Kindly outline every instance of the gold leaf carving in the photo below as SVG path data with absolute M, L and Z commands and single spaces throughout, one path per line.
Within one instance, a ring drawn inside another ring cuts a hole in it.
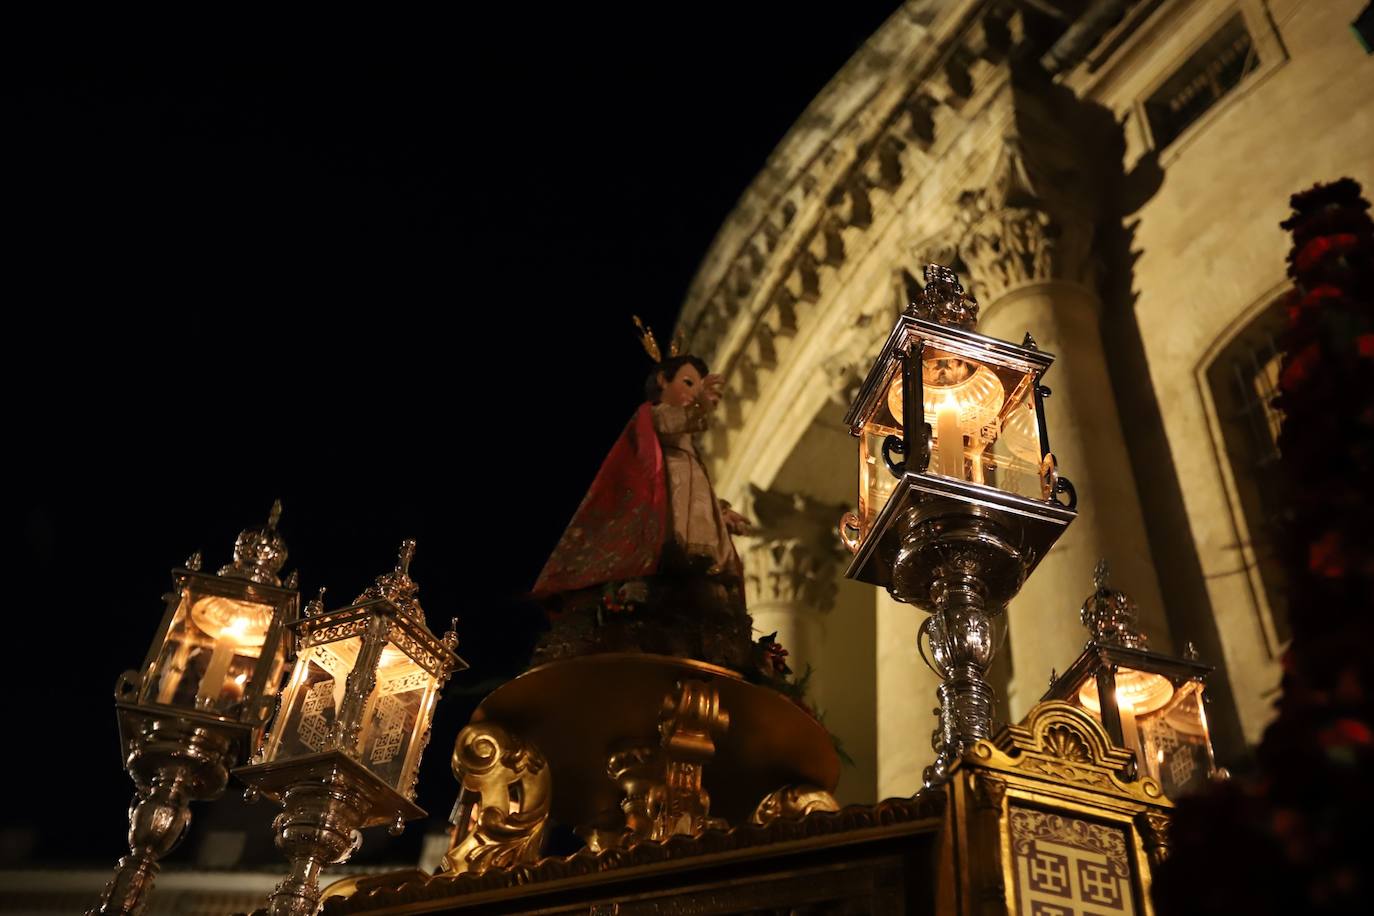
M 1044 747 L 1050 754 L 1061 759 L 1078 763 L 1087 763 L 1092 760 L 1087 746 L 1081 736 L 1064 726 L 1053 726 L 1046 731 L 1044 739 Z

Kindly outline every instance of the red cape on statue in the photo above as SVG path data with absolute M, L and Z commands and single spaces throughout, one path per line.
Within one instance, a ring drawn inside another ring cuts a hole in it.
M 653 424 L 652 404 L 642 404 L 605 458 L 589 490 L 539 576 L 531 593 L 540 597 L 648 575 L 657 571 L 669 529 L 667 487 L 662 449 Z

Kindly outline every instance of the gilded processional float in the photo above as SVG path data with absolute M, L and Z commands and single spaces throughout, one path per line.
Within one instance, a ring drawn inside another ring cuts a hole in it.
M 414 542 L 404 544 L 398 566 L 348 607 L 325 612 L 322 594 L 296 620 L 294 583 L 277 579 L 285 553 L 272 521 L 241 536 L 234 565 L 210 577 L 188 563 L 146 667 L 121 681 L 119 711 L 139 799 L 131 813 L 131 849 L 96 912 L 137 912 L 151 887 L 159 855 L 188 824 L 187 801 L 222 790 L 229 768 L 254 791 L 282 805 L 273 829 L 292 870 L 268 901 L 271 914 L 468 912 L 727 913 L 743 912 L 1150 913 L 1150 870 L 1167 856 L 1170 797 L 1215 773 L 1201 694 L 1208 666 L 1148 651 L 1129 598 L 1109 588 L 1105 563 L 1080 614 L 1091 635 L 1082 655 L 1020 723 L 994 728 L 988 668 L 1005 629 L 1005 607 L 1075 516 L 1076 495 L 1050 448 L 1044 418 L 1052 354 L 974 332 L 978 308 L 951 270 L 931 264 L 922 290 L 898 318 L 845 419 L 858 447 L 858 508 L 841 519 L 837 535 L 853 555 L 847 576 L 880 587 L 924 617 L 911 663 L 925 662 L 940 676 L 933 762 L 915 796 L 841 808 L 833 797 L 842 769 L 834 740 L 808 707 L 773 633 L 755 639 L 733 540 L 750 522 L 715 495 L 694 443 L 720 401 L 721 381 L 702 360 L 640 332 L 653 364 L 641 406 L 614 445 L 533 589 L 550 617 L 529 669 L 486 696 L 454 744 L 451 763 L 459 788 L 449 849 L 437 874 L 406 871 L 321 885 L 321 873 L 356 849 L 360 828 L 415 819 L 414 777 L 440 687 L 460 667 L 455 631 L 440 639 L 427 630 L 409 571 Z M 569 856 L 545 854 L 552 826 L 572 827 L 583 846 Z

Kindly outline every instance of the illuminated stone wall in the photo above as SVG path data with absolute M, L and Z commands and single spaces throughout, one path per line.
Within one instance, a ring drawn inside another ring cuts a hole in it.
M 1064 669 L 1087 637 L 1076 618 L 1099 556 L 1111 559 L 1114 584 L 1136 598 L 1153 647 L 1168 651 L 1191 641 L 1219 669 L 1213 727 L 1224 757 L 1256 740 L 1268 716 L 1282 631 L 1264 595 L 1222 426 L 1205 377 L 1219 353 L 1282 291 L 1286 238 L 1277 226 L 1292 191 L 1346 174 L 1374 187 L 1374 117 L 1359 97 L 1374 68 L 1347 28 L 1362 0 L 1125 3 L 1121 21 L 1079 34 L 1009 3 L 923 0 L 905 4 L 833 79 L 778 147 L 708 250 L 684 306 L 680 327 L 727 380 L 726 413 L 706 444 L 719 493 L 745 506 L 757 495 L 803 507 L 812 520 L 804 565 L 790 546 L 767 555 L 802 580 L 769 593 L 767 629 L 796 634 L 795 661 L 813 664 L 816 701 L 856 762 L 840 787 L 847 802 L 913 792 L 929 760 L 935 685 L 912 646 L 920 613 L 847 581 L 817 593 L 821 556 L 840 577 L 844 559 L 825 550 L 833 512 L 854 501 L 855 449 L 839 418 L 891 326 L 910 282 L 927 260 L 955 264 L 983 305 L 981 332 L 1018 341 L 1026 330 L 1059 359 L 1046 381 L 1056 390 L 1047 407 L 1051 445 L 1080 493 L 1080 517 L 1010 607 L 1011 632 L 996 674 L 1005 714 L 1019 718 L 1042 693 L 1052 668 Z M 1057 74 L 1047 78 L 1012 62 L 1037 57 Z

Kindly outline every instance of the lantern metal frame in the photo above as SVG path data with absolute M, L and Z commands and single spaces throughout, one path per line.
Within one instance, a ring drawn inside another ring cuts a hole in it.
M 1138 727 L 1176 708 L 1191 693 L 1195 693 L 1206 761 L 1206 773 L 1209 777 L 1218 774 L 1205 711 L 1207 679 L 1215 667 L 1200 661 L 1190 642 L 1181 657 L 1150 650 L 1146 636 L 1137 628 L 1138 608 L 1130 596 L 1109 586 L 1110 570 L 1105 558 L 1098 563 L 1094 572 L 1094 592 L 1084 601 L 1079 617 L 1091 635 L 1083 650 L 1061 676 L 1052 674 L 1050 685 L 1042 700 L 1064 700 L 1094 714 L 1081 693 L 1091 681 L 1097 692 L 1097 716 L 1114 744 L 1132 751 L 1132 758 L 1122 774 L 1125 779 L 1144 778 L 1137 765 L 1147 754 L 1145 729 Z M 1133 729 L 1125 729 L 1118 688 L 1122 673 L 1128 672 L 1161 679 L 1169 685 L 1170 693 L 1162 704 L 1132 717 Z
M 977 505 L 1015 520 L 1026 557 L 1025 572 L 1030 573 L 1076 515 L 1077 495 L 1072 483 L 1058 473 L 1045 422 L 1044 399 L 1052 393 L 1041 381 L 1056 357 L 1032 344 L 1021 346 L 908 314 L 900 315 L 843 421 L 853 437 L 861 437 L 897 374 L 901 372 L 904 392 L 901 436 L 889 436 L 884 448 L 889 470 L 899 482 L 861 541 L 845 576 L 887 588 L 892 581 L 890 533 L 908 509 L 947 500 L 963 505 Z M 975 362 L 1005 366 L 1032 373 L 1032 393 L 1040 439 L 1042 500 L 1036 500 L 990 486 L 929 473 L 933 432 L 923 416 L 923 384 L 920 355 L 928 343 Z M 915 449 L 911 448 L 911 430 L 917 430 Z M 1058 502 L 1061 492 L 1069 497 L 1068 505 Z M 902 461 L 891 460 L 892 451 L 904 457 Z
M 232 774 L 249 787 L 246 797 L 253 800 L 262 795 L 284 807 L 273 823 L 277 846 L 291 862 L 291 871 L 268 898 L 271 916 L 308 916 L 316 911 L 321 891 L 317 878 L 326 865 L 345 861 L 362 842 L 358 830 L 387 823 L 394 835 L 402 832 L 407 821 L 427 816 L 414 800 L 421 757 L 428 742 L 439 692 L 452 674 L 468 667 L 457 653 L 456 625 L 440 639 L 424 623 L 424 612 L 415 596 L 419 588 L 408 575 L 416 543 L 403 542 L 397 566 L 349 606 L 324 613 L 322 595 L 307 606 L 305 616 L 291 626 L 299 646 L 293 680 L 308 662 L 307 653 L 316 646 L 359 636 L 359 652 L 346 678 L 345 693 L 324 747 L 315 753 L 278 756 L 291 710 L 279 699 L 277 713 L 262 750 L 251 765 L 234 770 Z M 392 643 L 434 679 L 430 699 L 421 710 L 400 777 L 407 783 L 402 792 L 356 758 L 358 733 L 365 719 L 367 699 L 374 689 L 382 650 Z
M 132 914 L 142 911 L 154 886 L 160 860 L 180 842 L 191 825 L 190 802 L 216 799 L 226 787 L 230 767 L 246 759 L 260 742 L 277 695 L 269 692 L 274 657 L 284 645 L 283 657 L 291 655 L 290 630 L 300 607 L 294 572 L 283 585 L 277 576 L 286 559 L 286 546 L 275 530 L 282 506 L 276 502 L 265 527 L 245 529 L 236 540 L 233 563 L 214 574 L 202 572 L 199 552 L 172 572 L 173 590 L 165 595 L 166 608 L 141 669 L 122 672 L 117 680 L 114 694 L 122 757 L 137 791 L 128 813 L 130 854 L 122 857 L 91 914 Z M 273 607 L 258 659 L 245 681 L 242 704 L 235 714 L 150 700 L 157 664 L 187 592 L 240 599 Z
M 1216 667 L 1195 659 L 1169 655 L 1142 648 L 1134 648 L 1091 639 L 1080 654 L 1062 674 L 1057 675 L 1041 700 L 1064 700 L 1080 706 L 1079 692 L 1089 679 L 1095 680 L 1101 707 L 1100 714 L 1104 727 L 1117 746 L 1125 747 L 1122 723 L 1116 699 L 1116 676 L 1122 669 L 1159 675 L 1167 679 L 1177 692 L 1190 682 L 1196 682 L 1205 688 L 1206 680 Z
M 271 717 L 278 693 L 264 693 L 264 681 L 269 677 L 276 648 L 285 642 L 287 657 L 291 655 L 292 625 L 296 622 L 299 610 L 299 593 L 295 588 L 235 577 L 205 573 L 196 568 L 191 566 L 172 569 L 173 590 L 165 595 L 166 609 L 141 670 L 122 673 L 116 684 L 115 695 L 122 747 L 127 755 L 148 721 L 171 716 L 221 731 L 230 743 L 234 756 L 245 759 L 254 751 L 263 731 Z M 160 653 L 173 626 L 183 593 L 191 586 L 200 594 L 214 594 L 273 605 L 274 610 L 258 660 L 245 684 L 242 708 L 237 715 L 227 715 L 148 699 Z
M 1226 774 L 1217 764 L 1204 708 L 1210 699 L 1206 682 L 1215 667 L 1191 657 L 1182 657 L 1091 639 L 1080 654 L 1063 673 L 1054 677 L 1042 700 L 1063 700 L 1084 709 L 1080 693 L 1086 683 L 1094 680 L 1098 695 L 1098 716 L 1113 743 L 1132 752 L 1131 760 L 1121 774 L 1126 781 L 1143 778 L 1139 765 L 1140 756 L 1146 753 L 1144 730 L 1138 725 L 1134 744 L 1126 733 L 1117 698 L 1117 678 L 1124 672 L 1136 672 L 1164 677 L 1174 691 L 1166 709 L 1172 707 L 1192 684 L 1196 694 L 1204 730 L 1204 739 L 1201 744 L 1205 751 L 1206 774 L 1210 779 Z M 1150 720 L 1152 713 L 1138 717 L 1137 722 Z
M 880 456 L 897 483 L 873 520 L 841 521 L 841 536 L 855 554 L 845 576 L 886 588 L 895 599 L 930 612 L 918 634 L 918 651 L 941 680 L 939 722 L 932 741 L 937 751 L 936 761 L 923 775 L 927 787 L 945 782 L 955 761 L 977 740 L 991 737 L 994 695 L 985 677 L 997 647 L 996 625 L 1003 610 L 1076 515 L 1077 494 L 1070 481 L 1060 476 L 1049 442 L 1043 404 L 1050 391 L 1041 381 L 1055 358 L 1038 348 L 1029 333 L 1021 346 L 973 332 L 978 307 L 949 268 L 932 264 L 925 268 L 925 288 L 897 320 L 843 421 L 861 442 L 899 373 L 902 383 L 901 433 L 887 435 Z M 935 432 L 925 419 L 922 355 L 933 347 L 971 363 L 1020 372 L 1029 392 L 1016 391 L 1002 403 L 1032 397 L 1039 439 L 1040 500 L 987 485 L 929 472 Z M 858 529 L 858 538 L 845 537 L 845 525 Z M 920 644 L 922 636 L 929 642 L 929 656 Z

